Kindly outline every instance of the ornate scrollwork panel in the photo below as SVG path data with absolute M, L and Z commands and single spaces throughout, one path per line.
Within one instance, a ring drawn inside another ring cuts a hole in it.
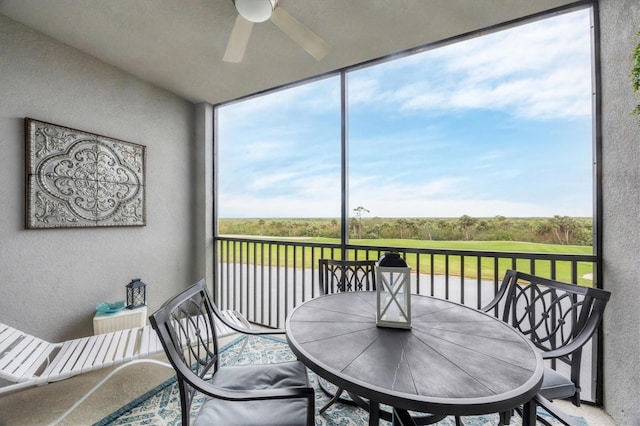
M 73 227 L 132 226 L 145 225 L 145 193 L 144 188 L 145 150 L 144 146 L 97 135 L 27 118 L 25 122 L 26 126 L 27 164 L 26 223 L 27 229 Z

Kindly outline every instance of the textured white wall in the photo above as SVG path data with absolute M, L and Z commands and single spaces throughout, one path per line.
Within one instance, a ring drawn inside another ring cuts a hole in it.
M 640 0 L 600 0 L 603 115 L 603 229 L 603 267 L 605 288 L 612 292 L 612 297 L 606 309 L 604 323 L 604 407 L 618 425 L 640 425 L 640 267 L 638 260 L 640 249 L 640 117 L 631 115 L 631 111 L 640 100 L 633 94 L 629 74 L 632 67 L 631 52 L 637 41 L 635 36 L 640 30 Z
M 191 185 L 194 175 L 190 165 L 194 159 L 193 104 L 149 84 L 0 15 L 0 320 L 46 339 L 55 340 L 91 334 L 94 309 L 99 302 L 124 299 L 124 287 L 131 278 L 140 278 L 148 284 L 149 312 L 178 290 L 201 276 L 194 266 L 193 211 L 196 196 Z M 147 227 L 34 230 L 24 230 L 24 139 L 23 120 L 26 116 L 147 146 L 146 187 Z

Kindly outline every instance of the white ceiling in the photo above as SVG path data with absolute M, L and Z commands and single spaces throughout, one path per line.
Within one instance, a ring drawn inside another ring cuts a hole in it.
M 194 102 L 209 102 L 215 104 L 408 49 L 537 13 L 575 2 L 567 0 L 279 0 L 280 6 L 319 35 L 332 46 L 331 52 L 319 63 L 270 22 L 254 25 L 243 63 L 235 64 L 221 61 L 236 17 L 236 11 L 231 0 L 0 0 L 0 13 L 154 84 Z

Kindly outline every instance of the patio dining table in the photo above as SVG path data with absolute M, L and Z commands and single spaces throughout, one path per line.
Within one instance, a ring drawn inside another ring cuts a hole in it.
M 356 401 L 368 400 L 369 425 L 379 424 L 381 403 L 391 407 L 395 417 L 402 419 L 417 412 L 461 416 L 504 412 L 523 405 L 523 425 L 535 425 L 536 418 L 534 397 L 542 383 L 544 366 L 540 353 L 529 340 L 513 328 L 488 314 L 453 302 L 426 296 L 411 295 L 412 328 L 407 330 L 378 327 L 376 323 L 376 292 L 343 292 L 315 298 L 296 307 L 288 317 L 286 325 L 288 343 L 296 356 L 315 373 L 355 396 Z

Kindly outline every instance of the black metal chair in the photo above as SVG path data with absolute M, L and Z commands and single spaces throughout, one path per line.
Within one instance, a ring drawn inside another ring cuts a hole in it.
M 319 291 L 320 295 L 349 291 L 376 291 L 376 260 L 345 260 L 319 259 Z M 322 391 L 332 398 L 319 410 L 320 414 L 336 402 L 351 405 L 357 405 L 369 410 L 369 402 L 357 395 L 350 394 L 349 399 L 342 397 L 344 390 L 328 383 L 322 378 L 318 377 L 318 383 Z M 413 413 L 413 417 L 405 416 L 404 423 L 397 423 L 401 420 L 395 412 L 380 409 L 380 419 L 399 424 L 409 424 L 426 425 L 435 423 L 443 419 L 447 415 L 436 415 L 428 413 Z M 337 388 L 334 392 L 333 387 Z
M 376 290 L 375 281 L 375 269 L 376 261 L 372 260 L 356 260 L 352 261 L 346 260 L 319 259 L 319 291 L 320 295 L 330 294 L 338 292 L 351 291 L 371 291 Z M 320 377 L 318 381 L 320 387 L 324 393 L 331 397 L 330 401 L 319 410 L 320 415 L 328 408 L 337 401 L 350 405 L 356 405 L 351 399 L 341 398 L 344 391 L 341 387 L 334 391 L 328 383 Z
M 190 425 L 190 408 L 195 394 L 200 391 L 207 396 L 196 417 L 194 424 L 255 425 L 314 425 L 314 390 L 309 384 L 306 367 L 300 361 L 294 361 L 268 365 L 220 366 L 218 347 L 214 318 L 223 322 L 229 327 L 241 333 L 251 335 L 284 333 L 284 330 L 248 330 L 227 322 L 209 298 L 204 281 L 200 281 L 164 303 L 158 310 L 149 317 L 152 326 L 156 331 L 168 358 L 176 372 L 180 393 L 183 425 Z
M 576 407 L 580 405 L 580 371 L 583 347 L 591 338 L 600 325 L 605 307 L 610 297 L 610 292 L 604 290 L 568 284 L 508 269 L 496 296 L 483 310 L 487 312 L 494 310 L 497 316 L 517 329 L 531 340 L 540 350 L 544 359 L 549 361 L 544 373 L 543 384 L 536 397 L 537 403 L 564 424 L 573 424 L 571 418 L 549 402 L 555 399 L 570 399 Z M 555 370 L 557 362 L 565 363 L 569 369 L 569 377 Z M 501 413 L 501 422 L 509 425 L 511 413 Z M 544 424 L 550 424 L 543 418 L 538 418 Z
M 319 290 L 321 295 L 347 291 L 372 291 L 376 290 L 375 277 L 375 269 L 376 261 L 372 260 L 357 260 L 351 261 L 345 260 L 319 259 Z

